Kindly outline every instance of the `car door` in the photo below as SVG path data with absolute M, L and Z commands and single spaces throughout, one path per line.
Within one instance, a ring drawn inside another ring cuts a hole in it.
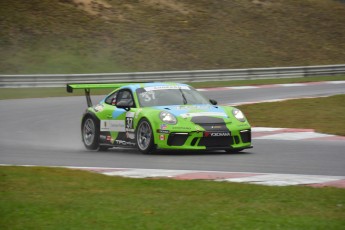
M 134 122 L 133 121 L 136 109 L 135 101 L 134 100 L 133 95 L 130 89 L 121 89 L 108 97 L 105 101 L 105 107 L 107 116 L 109 119 L 106 123 L 102 122 L 101 125 L 101 130 L 107 128 L 103 126 L 107 124 L 111 135 L 111 141 L 113 145 L 120 146 L 124 146 L 133 147 L 136 145 L 135 138 Z M 130 111 L 120 108 L 118 108 L 115 106 L 118 101 L 124 101 L 130 105 Z

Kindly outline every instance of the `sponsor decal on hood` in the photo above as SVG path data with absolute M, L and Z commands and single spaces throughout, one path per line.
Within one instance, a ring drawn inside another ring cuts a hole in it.
M 184 118 L 194 117 L 198 116 L 202 116 L 223 117 L 228 117 L 228 116 L 222 108 L 218 106 L 208 105 L 175 105 L 171 106 L 160 106 L 154 107 L 157 109 L 167 111 L 171 113 L 176 116 L 180 116 Z
M 213 116 L 228 117 L 225 113 L 221 112 L 197 112 L 195 113 L 189 113 L 181 114 L 180 116 L 183 118 L 193 117 L 200 116 Z

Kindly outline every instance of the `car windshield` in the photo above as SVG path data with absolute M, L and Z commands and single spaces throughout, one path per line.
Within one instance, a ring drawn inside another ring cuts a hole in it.
M 154 86 L 150 87 L 140 88 L 136 90 L 138 96 L 139 102 L 141 107 L 159 106 L 172 105 L 195 104 L 210 104 L 210 102 L 206 99 L 197 91 L 193 88 L 188 86 L 172 86 L 166 85 L 168 86 Z

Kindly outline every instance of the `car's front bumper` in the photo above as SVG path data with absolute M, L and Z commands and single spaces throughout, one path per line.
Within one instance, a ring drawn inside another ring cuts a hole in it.
M 251 141 L 251 129 L 244 129 L 242 130 L 228 130 L 213 132 L 198 131 L 194 131 L 186 132 L 187 131 L 175 132 L 177 131 L 166 133 L 156 133 L 155 140 L 156 145 L 158 149 L 183 150 L 240 150 L 250 148 L 252 148 Z

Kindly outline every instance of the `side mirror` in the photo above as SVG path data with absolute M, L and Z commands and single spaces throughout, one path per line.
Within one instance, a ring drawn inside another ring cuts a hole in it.
M 212 105 L 217 105 L 218 102 L 215 100 L 211 99 L 209 100 Z
M 128 101 L 130 100 L 121 100 L 117 102 L 116 105 L 117 108 L 121 108 L 127 111 L 131 110 L 129 109 L 133 106 L 133 102 L 132 100 Z

